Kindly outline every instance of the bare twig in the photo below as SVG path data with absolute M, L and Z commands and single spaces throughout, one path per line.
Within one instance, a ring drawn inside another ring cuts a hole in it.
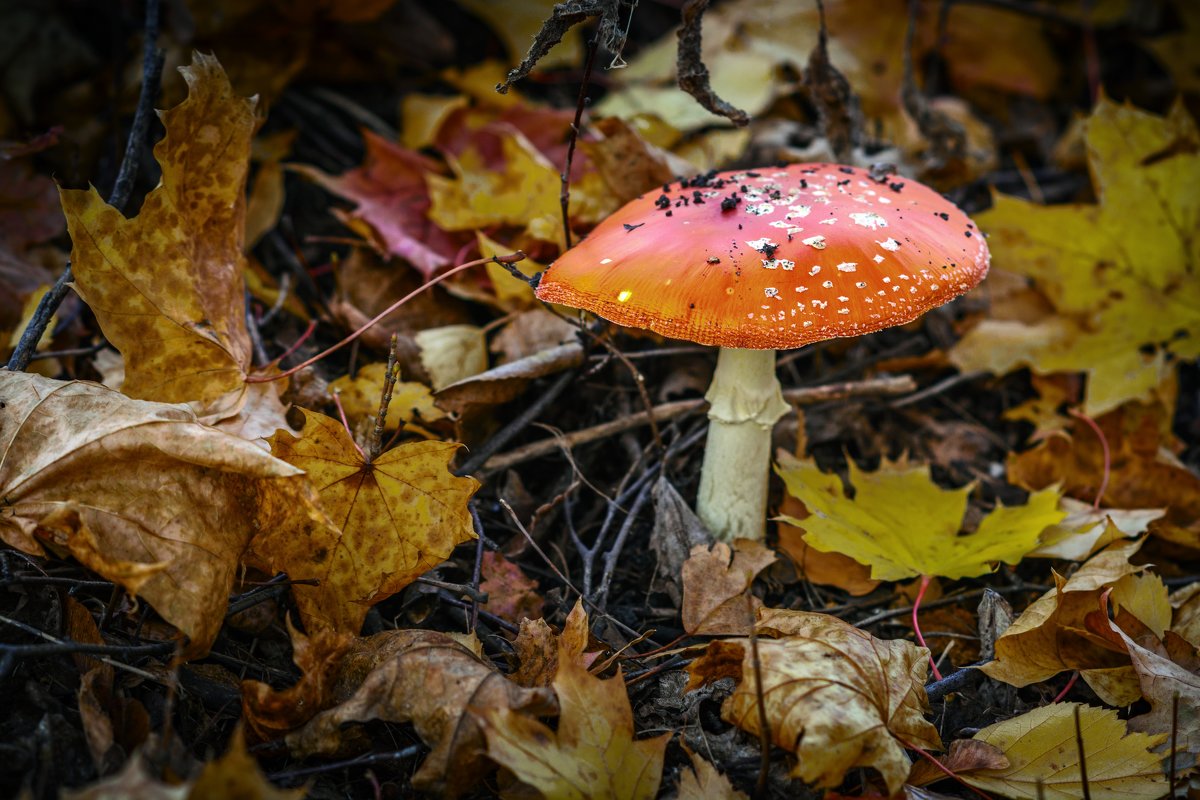
M 564 251 L 571 248 L 572 244 L 569 210 L 570 176 L 575 151 L 582 124 L 582 116 L 587 98 L 587 92 L 595 57 L 599 44 L 598 36 L 593 38 L 588 48 L 588 53 L 580 86 L 575 113 L 571 128 L 563 170 L 561 174 L 560 195 L 564 243 Z
M 143 81 L 121 164 L 107 203 L 118 210 L 124 210 L 130 196 L 139 161 L 138 150 L 144 142 L 151 117 L 153 101 L 158 92 L 164 56 L 157 49 L 159 21 L 159 0 L 146 0 L 143 52 Z M 67 295 L 73 278 L 73 271 L 69 261 L 55 283 L 42 297 L 5 368 L 14 371 L 24 371 L 53 316 Z
M 700 398 L 662 404 L 646 412 L 642 412 L 588 428 L 532 443 L 487 460 L 482 466 L 489 472 L 495 472 L 549 454 L 562 446 L 573 447 L 595 441 L 648 424 L 651 417 L 657 422 L 665 422 L 675 418 L 697 413 L 706 409 L 708 402 Z M 784 390 L 784 399 L 796 405 L 811 405 L 834 400 L 899 395 L 915 390 L 916 385 L 911 376 L 906 375 L 832 384 L 821 386 Z
M 677 69 L 677 81 L 680 88 L 689 94 L 703 107 L 714 114 L 727 118 L 739 127 L 749 125 L 750 117 L 746 112 L 721 99 L 711 87 L 709 72 L 703 62 L 701 49 L 702 37 L 702 18 L 710 0 L 686 0 L 681 11 L 682 25 L 678 32 Z

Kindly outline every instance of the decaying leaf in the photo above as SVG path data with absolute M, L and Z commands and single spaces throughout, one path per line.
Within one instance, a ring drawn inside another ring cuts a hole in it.
M 775 562 L 777 556 L 759 541 L 740 539 L 732 543 L 716 542 L 712 546 L 696 545 L 682 568 L 683 600 L 681 612 L 685 632 L 695 635 L 745 634 L 754 622 L 754 615 L 763 602 L 749 593 L 756 574 Z
M 960 770 L 959 776 L 972 786 L 1007 797 L 1034 800 L 1076 800 L 1084 795 L 1074 710 L 1079 710 L 1079 733 L 1082 737 L 1089 790 L 1093 798 L 1120 798 L 1124 800 L 1157 800 L 1165 795 L 1167 783 L 1162 766 L 1162 756 L 1152 751 L 1165 740 L 1166 736 L 1129 733 L 1116 711 L 1071 703 L 1056 703 L 984 728 L 973 738 L 999 748 L 1010 763 L 1003 769 Z
M 454 798 L 471 787 L 486 774 L 484 730 L 473 713 L 491 709 L 516 709 L 539 715 L 554 713 L 554 696 L 544 688 L 522 688 L 503 676 L 466 646 L 439 632 L 419 630 L 392 630 L 361 640 L 343 657 L 333 691 L 335 706 L 316 715 L 307 725 L 287 737 L 288 746 L 295 755 L 334 754 L 343 750 L 345 723 L 378 719 L 391 722 L 412 722 L 418 734 L 432 749 L 413 779 L 416 787 Z
M 1139 693 L 1125 650 L 1087 631 L 1086 617 L 1100 607 L 1102 595 L 1116 586 L 1131 583 L 1144 568 L 1130 564 L 1129 559 L 1143 543 L 1121 539 L 1090 559 L 1068 581 L 1056 576 L 1057 586 L 1030 605 L 995 643 L 996 659 L 980 668 L 990 677 L 1017 686 L 1024 686 L 1047 679 L 1064 670 L 1079 669 L 1083 678 L 1107 701 L 1125 704 L 1136 699 Z M 1121 675 L 1113 675 L 1112 670 L 1121 670 Z M 1127 608 L 1134 616 L 1137 609 Z
M 287 573 L 293 580 L 318 579 L 318 587 L 296 586 L 296 598 L 309 623 L 356 633 L 369 606 L 397 592 L 448 557 L 455 546 L 476 536 L 466 503 L 479 485 L 474 479 L 454 477 L 447 467 L 459 445 L 436 441 L 402 443 L 369 463 L 337 420 L 304 409 L 306 423 L 299 439 L 280 431 L 270 442 L 277 457 L 304 470 L 316 487 L 321 506 L 336 525 L 302 538 L 285 531 L 267 531 L 252 547 L 256 562 Z
M 1094 417 L 1114 409 L 1129 399 L 1147 400 L 1181 360 L 1200 356 L 1200 281 L 1195 280 L 1195 265 L 1200 259 L 1200 243 L 1192 233 L 1200 223 L 1200 207 L 1190 201 L 1200 177 L 1200 132 L 1181 101 L 1163 118 L 1103 99 L 1087 121 L 1084 137 L 1099 204 L 1043 206 L 1001 194 L 992 209 L 976 217 L 981 229 L 988 233 L 997 266 L 1028 276 L 1052 301 L 1057 313 L 1033 324 L 1003 319 L 988 319 L 973 330 L 952 350 L 951 358 L 961 370 L 986 369 L 1001 373 L 1026 365 L 1040 373 L 1085 372 L 1088 376 L 1085 411 Z
M 200 774 L 192 784 L 187 796 L 189 800 L 227 800 L 231 798 L 250 800 L 299 800 L 309 792 L 304 788 L 285 790 L 275 788 L 264 776 L 257 762 L 246 750 L 243 734 L 240 727 L 234 734 L 225 754 L 219 759 L 206 763 Z
M 242 683 L 242 701 L 243 719 L 254 739 L 260 741 L 273 741 L 298 728 L 331 703 L 334 685 L 344 656 L 355 643 L 349 634 L 331 630 L 317 630 L 309 637 L 292 626 L 289 620 L 288 627 L 293 649 L 292 659 L 301 672 L 300 679 L 290 687 L 278 691 L 261 681 L 247 680 Z
M 553 685 L 560 706 L 557 731 L 533 718 L 504 707 L 487 708 L 478 713 L 487 739 L 488 756 L 545 797 L 566 800 L 650 800 L 657 795 L 669 733 L 651 739 L 635 740 L 632 712 L 621 673 L 605 681 L 593 676 L 560 645 L 557 673 Z
M 1066 515 L 1057 509 L 1058 493 L 1053 487 L 1033 494 L 1025 506 L 998 507 L 983 519 L 974 534 L 958 536 L 972 486 L 956 490 L 944 490 L 932 481 L 928 468 L 884 462 L 876 473 L 863 472 L 850 460 L 850 483 L 856 488 L 853 500 L 846 496 L 840 477 L 821 472 L 814 462 L 803 462 L 781 452 L 778 470 L 790 493 L 802 501 L 812 515 L 802 520 L 788 518 L 784 521 L 805 531 L 805 542 L 817 549 L 842 553 L 872 567 L 872 579 L 899 580 L 920 575 L 934 575 L 952 578 L 974 577 L 991 571 L 994 561 L 1014 564 L 1037 546 L 1042 531 Z
M 1180 463 L 1170 452 L 1169 424 L 1170 414 L 1161 405 L 1130 402 L 1096 420 L 1110 451 L 1110 478 L 1102 501 L 1105 506 L 1117 509 L 1166 508 L 1166 515 L 1150 522 L 1148 528 L 1151 533 L 1195 550 L 1200 550 L 1200 477 Z M 1088 502 L 1093 501 L 1104 477 L 1104 447 L 1093 431 L 1076 421 L 1068 433 L 1050 435 L 1036 448 L 1009 456 L 1008 477 L 1017 484 L 1033 490 L 1061 483 L 1063 493 Z
M 338 393 L 344 411 L 348 418 L 373 420 L 378 413 L 385 378 L 386 364 L 378 362 L 366 365 L 359 369 L 354 377 L 344 376 L 330 382 L 330 390 Z M 434 405 L 432 393 L 428 386 L 414 381 L 397 381 L 394 385 L 385 426 L 387 431 L 394 431 L 406 423 L 426 424 L 444 418 L 444 413 Z
M 1044 529 L 1039 547 L 1028 554 L 1029 557 L 1061 559 L 1083 561 L 1120 537 L 1132 538 L 1145 533 L 1150 523 L 1164 515 L 1164 509 L 1139 509 L 1123 510 L 1102 508 L 1096 509 L 1091 505 L 1063 496 L 1058 503 L 1066 515 L 1061 521 Z
M 302 165 L 290 165 L 291 169 L 304 175 L 331 192 L 356 203 L 358 208 L 340 216 L 348 226 L 369 239 L 381 253 L 402 257 L 428 278 L 451 261 L 462 243 L 429 219 L 430 198 L 426 188 L 425 175 L 438 173 L 440 168 L 437 162 L 413 150 L 404 148 L 364 129 L 366 155 L 361 166 L 340 176 L 330 176 L 315 168 Z
M 688 750 L 693 769 L 681 769 L 678 790 L 678 800 L 749 800 L 748 795 L 733 788 L 728 779 L 699 754 Z
M 792 560 L 799 575 L 814 583 L 837 586 L 856 596 L 867 595 L 880 585 L 880 581 L 872 579 L 870 567 L 836 551 L 824 552 L 808 545 L 804 538 L 805 534 L 803 530 L 787 523 L 786 518 L 802 520 L 809 515 L 807 509 L 799 499 L 789 493 L 784 495 L 780 509 L 780 519 L 777 526 L 778 535 L 777 548 Z
M 923 686 L 928 672 L 928 650 L 902 640 L 883 641 L 836 618 L 818 613 L 765 609 L 759 612 L 758 629 L 761 635 L 758 646 L 767 719 L 773 743 L 798 756 L 792 775 L 824 788 L 838 785 L 853 766 L 870 766 L 879 771 L 893 794 L 903 785 L 911 766 L 904 748 L 914 745 L 933 751 L 942 747 L 936 730 L 924 717 L 928 705 Z M 689 667 L 691 689 L 723 677 L 732 677 L 739 685 L 722 706 L 722 718 L 755 735 L 760 731 L 754 667 L 748 639 L 714 641 Z
M 137 216 L 129 219 L 103 201 L 96 189 L 60 191 L 73 244 L 72 259 L 76 290 L 92 310 L 107 339 L 126 357 L 125 393 L 137 399 L 208 404 L 241 389 L 250 366 L 250 340 L 245 327 L 244 254 L 245 184 L 250 161 L 250 143 L 255 124 L 255 101 L 237 97 L 216 58 L 196 52 L 192 66 L 180 69 L 189 87 L 188 99 L 161 115 L 167 134 L 154 148 L 162 173 L 161 183 L 148 194 Z
M 314 493 L 299 469 L 273 457 L 254 444 L 198 423 L 188 407 L 134 400 L 94 383 L 55 381 L 28 374 L 0 371 L 0 489 L 5 504 L 0 513 L 0 539 L 25 552 L 42 555 L 46 545 L 72 554 L 106 578 L 120 583 L 140 596 L 191 639 L 190 653 L 204 653 L 219 629 L 238 564 L 251 539 L 265 531 L 279 531 L 282 537 L 309 535 L 328 529 Z
M 497 552 L 485 551 L 482 558 L 480 590 L 488 595 L 487 603 L 483 607 L 491 613 L 511 622 L 518 623 L 525 618 L 536 618 L 541 616 L 544 600 L 538 592 L 538 582 L 527 577 L 518 566 Z

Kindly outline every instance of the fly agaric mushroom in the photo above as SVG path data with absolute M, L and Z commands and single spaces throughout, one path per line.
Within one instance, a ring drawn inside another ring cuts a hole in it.
M 541 300 L 583 309 L 620 325 L 649 329 L 665 336 L 720 347 L 717 367 L 708 394 L 710 423 L 696 513 L 718 538 L 764 538 L 772 426 L 787 410 L 775 372 L 775 351 L 833 338 L 855 336 L 906 323 L 976 286 L 988 272 L 989 252 L 981 233 L 964 213 L 936 192 L 912 180 L 891 176 L 875 177 L 866 169 L 819 163 L 737 172 L 712 172 L 675 183 L 635 199 L 600 224 L 584 241 L 564 254 L 544 273 L 536 292 Z

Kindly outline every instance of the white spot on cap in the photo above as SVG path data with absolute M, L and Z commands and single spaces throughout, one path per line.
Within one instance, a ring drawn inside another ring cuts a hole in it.
M 857 262 L 844 262 L 837 265 L 837 269 L 838 271 L 851 273 L 856 271 Z
M 774 287 L 765 287 L 764 292 L 765 296 L 769 298 L 777 298 L 779 294 L 778 289 Z
M 850 313 L 850 309 L 846 308 L 843 308 L 838 310 L 837 314 L 847 315 Z
M 884 249 L 893 252 L 898 250 L 900 246 L 899 242 L 889 237 L 888 239 L 876 242 Z
M 605 258 L 598 262 L 602 265 L 605 265 L 611 263 L 612 263 L 613 259 L 609 258 Z
M 811 211 L 811 207 L 807 205 L 797 204 L 788 207 L 788 213 L 784 219 L 802 218 L 807 217 Z
M 828 289 L 832 288 L 833 287 L 833 283 L 831 280 L 827 280 L 822 283 L 822 287 Z
M 803 327 L 807 328 L 812 326 L 813 325 L 813 321 L 809 320 L 805 320 L 803 324 Z
M 808 274 L 811 276 L 815 276 L 819 273 L 821 269 L 820 265 L 814 265 L 810 270 Z
M 859 289 L 864 289 L 868 286 L 867 282 L 863 281 L 859 281 L 854 285 Z
M 762 259 L 763 268 L 772 269 L 779 267 L 786 271 L 794 270 L 795 262 L 787 259 Z
M 873 260 L 877 263 L 881 263 L 884 261 L 884 257 L 878 254 L 877 254 L 873 256 Z
M 774 205 L 770 203 L 762 203 L 758 204 L 748 205 L 744 206 L 746 213 L 756 216 L 760 216 L 770 214 L 775 211 Z
M 837 299 L 841 302 L 846 303 L 844 302 L 848 302 L 849 298 L 850 297 L 844 296 L 839 296 Z
M 850 214 L 850 217 L 856 225 L 875 230 L 881 227 L 888 227 L 888 222 L 878 214 L 873 212 L 857 212 Z
M 777 247 L 779 246 L 768 237 L 764 237 L 759 239 L 746 241 L 746 244 L 753 249 L 760 252 L 764 252 L 769 249 Z
M 826 246 L 825 237 L 821 235 L 817 235 L 802 240 L 803 244 L 807 245 L 816 249 L 824 249 Z

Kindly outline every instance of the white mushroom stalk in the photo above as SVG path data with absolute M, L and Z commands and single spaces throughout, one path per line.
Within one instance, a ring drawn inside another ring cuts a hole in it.
M 710 404 L 710 423 L 697 502 L 697 515 L 717 537 L 727 541 L 737 538 L 764 539 L 766 525 L 771 435 L 774 425 L 788 409 L 775 373 L 775 350 L 720 348 L 716 372 L 706 397 Z

